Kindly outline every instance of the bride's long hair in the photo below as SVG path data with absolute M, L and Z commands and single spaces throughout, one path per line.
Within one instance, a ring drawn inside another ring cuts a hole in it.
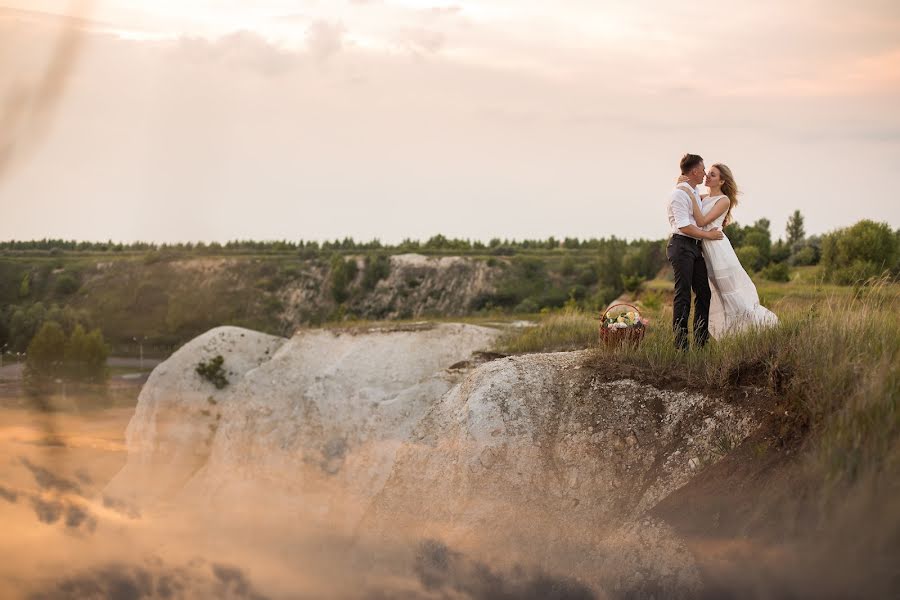
M 728 226 L 732 221 L 732 211 L 738 204 L 738 200 L 737 196 L 741 193 L 739 190 L 732 172 L 727 165 L 721 163 L 717 163 L 712 166 L 719 171 L 722 181 L 721 192 L 729 198 L 730 202 L 730 206 L 726 215 L 723 225 Z

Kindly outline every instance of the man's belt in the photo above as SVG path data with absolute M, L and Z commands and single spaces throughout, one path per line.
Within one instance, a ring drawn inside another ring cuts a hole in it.
M 673 234 L 673 237 L 681 238 L 682 239 L 695 244 L 700 245 L 702 242 L 702 240 L 681 234 Z

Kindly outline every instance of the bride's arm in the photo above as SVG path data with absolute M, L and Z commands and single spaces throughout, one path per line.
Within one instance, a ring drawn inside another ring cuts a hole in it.
M 728 209 L 730 202 L 727 197 L 722 197 L 715 203 L 710 211 L 705 216 L 696 201 L 691 203 L 694 217 L 698 227 L 703 227 L 714 221 L 726 212 Z

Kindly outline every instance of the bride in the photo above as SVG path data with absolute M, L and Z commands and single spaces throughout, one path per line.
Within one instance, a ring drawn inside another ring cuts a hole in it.
M 709 317 L 709 332 L 716 339 L 752 326 L 763 327 L 777 324 L 778 317 L 766 308 L 760 305 L 758 293 L 752 280 L 742 266 L 729 240 L 726 236 L 721 240 L 703 240 L 702 251 L 708 272 L 710 287 L 712 294 Z M 709 189 L 709 194 L 702 197 L 702 206 L 692 202 L 694 215 L 697 225 L 705 230 L 722 229 L 731 222 L 731 212 L 737 204 L 738 187 L 731 171 L 725 164 L 714 164 L 706 175 L 705 184 Z M 679 185 L 689 190 L 690 186 L 679 178 Z

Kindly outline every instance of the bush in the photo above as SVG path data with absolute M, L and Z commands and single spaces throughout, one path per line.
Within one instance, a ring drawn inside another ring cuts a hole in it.
M 331 291 L 333 299 L 339 304 L 345 302 L 349 297 L 348 285 L 356 278 L 358 268 L 355 260 L 351 259 L 344 260 L 340 255 L 335 255 L 331 261 Z
M 56 294 L 62 296 L 67 296 L 77 291 L 80 286 L 79 282 L 72 274 L 64 273 L 56 280 L 55 289 Z
M 736 251 L 739 261 L 746 270 L 751 272 L 755 272 L 762 268 L 765 264 L 765 260 L 760 251 L 756 246 L 749 245 L 738 248 Z
M 841 284 L 850 284 L 883 274 L 886 271 L 896 271 L 900 254 L 898 238 L 886 223 L 878 223 L 868 220 L 863 220 L 849 228 L 838 230 L 827 235 L 822 240 L 822 249 L 821 262 L 826 279 Z
M 763 269 L 760 275 L 765 279 L 777 282 L 786 282 L 790 281 L 790 272 L 786 263 L 783 262 L 779 263 L 774 263 Z
M 365 258 L 362 285 L 365 290 L 370 290 L 374 289 L 379 281 L 388 277 L 390 273 L 390 260 L 388 256 L 380 255 L 370 255 Z
M 768 262 L 771 251 L 771 241 L 768 232 L 757 229 L 751 229 L 744 234 L 743 247 L 754 247 L 758 249 L 764 261 Z
M 780 240 L 779 240 L 773 244 L 771 249 L 770 258 L 771 262 L 776 263 L 781 263 L 787 261 L 791 255 L 791 246 Z
M 576 282 L 585 286 L 591 286 L 597 283 L 599 279 L 596 265 L 590 264 L 581 268 L 576 275 Z
M 538 304 L 534 299 L 530 298 L 526 298 L 515 307 L 514 312 L 519 313 L 535 313 L 539 312 L 540 308 Z
M 639 275 L 628 275 L 622 274 L 622 283 L 624 290 L 633 293 L 638 291 L 641 287 L 643 283 L 644 279 Z
M 225 375 L 223 368 L 224 359 L 221 355 L 217 355 L 208 362 L 202 361 L 198 364 L 195 370 L 201 377 L 214 385 L 218 389 L 222 389 L 228 385 L 228 381 Z
M 818 264 L 819 260 L 819 254 L 816 248 L 811 245 L 804 245 L 797 250 L 789 259 L 790 264 L 794 266 L 809 266 Z

